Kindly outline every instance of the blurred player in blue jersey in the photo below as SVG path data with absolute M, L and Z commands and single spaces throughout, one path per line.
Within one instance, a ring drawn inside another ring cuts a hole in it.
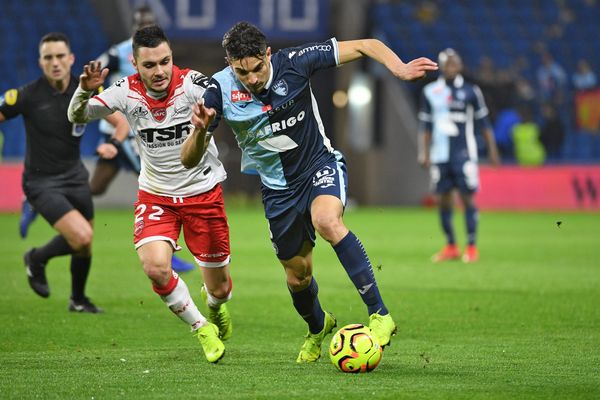
M 323 339 L 337 325 L 334 316 L 321 308 L 318 297 L 318 287 L 313 275 L 312 251 L 315 243 L 315 230 L 330 243 L 368 309 L 370 327 L 382 346 L 388 345 L 391 337 L 396 331 L 396 326 L 380 295 L 369 259 L 361 242 L 343 223 L 348 181 L 344 157 L 332 147 L 324 129 L 310 84 L 311 75 L 321 69 L 330 68 L 365 57 L 370 57 L 386 66 L 394 75 L 403 80 L 411 80 L 423 77 L 427 71 L 437 69 L 436 63 L 422 57 L 405 64 L 379 40 L 370 39 L 340 42 L 333 38 L 321 43 L 312 43 L 271 53 L 263 33 L 253 25 L 241 21 L 225 34 L 223 43 L 229 66 L 214 75 L 208 85 L 203 104 L 196 104 L 192 121 L 197 126 L 205 125 L 205 129 L 189 136 L 182 149 L 182 163 L 190 169 L 202 159 L 208 138 L 221 118 L 232 128 L 242 152 L 242 171 L 257 174 L 261 177 L 263 202 L 274 249 L 285 270 L 289 290 L 296 310 L 308 324 L 309 331 L 297 359 L 299 363 L 316 361 L 320 356 Z
M 452 220 L 453 208 L 453 190 L 457 188 L 464 207 L 468 242 L 461 259 L 467 263 L 479 260 L 479 254 L 476 244 L 476 235 L 478 220 L 478 211 L 473 198 L 479 185 L 477 140 L 475 134 L 481 132 L 486 143 L 490 162 L 494 165 L 499 165 L 499 157 L 490 123 L 488 119 L 488 111 L 479 87 L 466 81 L 461 74 L 463 65 L 459 54 L 451 48 L 440 52 L 438 61 L 442 73 L 438 80 L 426 85 L 423 90 L 419 114 L 421 139 L 419 158 L 420 164 L 429 169 L 433 188 L 440 197 L 439 208 L 441 223 L 447 242 L 446 246 L 440 251 L 432 256 L 432 261 L 437 262 L 460 259 L 461 257 L 455 238 Z
M 111 159 L 98 158 L 95 170 L 90 181 L 92 195 L 103 195 L 122 167 L 139 174 L 141 166 L 139 155 L 136 149 L 135 137 L 131 132 L 129 138 L 118 146 L 119 153 L 115 158 Z M 132 37 L 113 46 L 98 58 L 102 66 L 110 70 L 109 83 L 113 83 L 124 77 L 135 74 L 136 70 L 132 62 L 133 57 L 132 50 Z M 132 32 L 147 26 L 156 25 L 156 19 L 152 10 L 146 6 L 142 6 L 135 9 L 133 15 Z M 194 270 L 194 265 L 173 256 L 171 268 L 177 272 L 184 272 Z M 114 129 L 102 119 L 99 126 L 101 132 L 105 134 L 105 142 L 111 142 Z

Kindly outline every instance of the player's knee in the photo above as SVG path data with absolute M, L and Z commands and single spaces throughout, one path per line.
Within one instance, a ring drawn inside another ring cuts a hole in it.
M 313 221 L 312 221 L 316 231 L 318 232 L 321 237 L 329 242 L 337 242 L 340 238 L 339 236 L 343 234 L 344 228 L 342 221 L 339 217 L 335 216 L 325 215 L 313 217 Z
M 93 238 L 93 232 L 90 226 L 85 228 L 83 228 L 76 233 L 72 239 L 69 244 L 77 254 L 84 256 L 88 256 L 91 254 L 91 250 Z
M 160 286 L 164 286 L 169 280 L 172 274 L 166 263 L 154 260 L 146 259 L 142 259 L 142 266 L 145 273 L 148 277 L 152 281 Z
M 212 296 L 219 299 L 223 299 L 227 297 L 229 295 L 229 291 L 230 287 L 228 282 L 225 282 L 221 284 L 214 288 L 210 288 L 209 291 Z
M 288 274 L 287 279 L 287 284 L 290 289 L 294 292 L 296 292 L 308 287 L 313 276 L 304 274 L 303 275 L 293 274 Z

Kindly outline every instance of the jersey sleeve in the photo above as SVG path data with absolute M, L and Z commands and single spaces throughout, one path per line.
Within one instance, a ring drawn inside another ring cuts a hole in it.
M 208 77 L 201 73 L 190 69 L 185 78 L 184 85 L 184 90 L 186 94 L 190 99 L 194 103 L 201 99 L 205 92 L 208 85 L 209 79 Z
M 433 120 L 431 112 L 431 105 L 424 91 L 421 94 L 419 108 L 418 117 L 420 128 L 420 132 L 432 132 L 433 126 Z
M 86 123 L 90 121 L 103 118 L 111 114 L 116 111 L 120 111 L 126 114 L 126 97 L 128 89 L 128 82 L 126 78 L 122 78 L 105 90 L 97 94 L 90 93 L 83 90 L 78 86 L 70 101 L 67 114 L 69 121 L 79 123 Z
M 223 110 L 222 91 L 219 82 L 215 78 L 211 78 L 208 82 L 206 89 L 203 96 L 204 100 L 205 107 L 212 108 L 216 110 L 216 116 L 208 131 L 213 132 L 217 127 L 222 116 Z
M 474 110 L 474 118 L 477 124 L 479 129 L 491 128 L 491 123 L 489 119 L 489 112 L 487 107 L 485 103 L 484 97 L 481 90 L 477 85 L 473 85 L 474 99 L 474 105 L 473 103 Z
M 26 106 L 27 98 L 28 86 L 25 86 L 18 89 L 10 89 L 5 92 L 0 98 L 0 111 L 6 119 L 10 119 L 22 114 L 26 113 L 27 108 Z
M 128 79 L 126 78 L 121 78 L 106 89 L 97 94 L 90 99 L 89 106 L 96 110 L 98 113 L 103 113 L 100 106 L 101 106 L 110 111 L 106 114 L 99 117 L 102 117 L 116 111 L 120 111 L 126 114 L 126 99 L 129 88 Z M 93 115 L 94 119 L 99 118 L 97 115 Z
M 315 72 L 319 70 L 333 67 L 339 65 L 339 55 L 338 42 L 334 37 L 324 42 L 318 43 L 311 43 L 300 46 L 283 50 L 287 55 L 292 65 L 305 77 L 309 77 Z

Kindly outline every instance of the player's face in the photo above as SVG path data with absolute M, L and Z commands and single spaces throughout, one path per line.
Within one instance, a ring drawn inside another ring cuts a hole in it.
M 39 64 L 46 78 L 52 81 L 63 81 L 69 77 L 74 60 L 74 56 L 65 42 L 58 41 L 43 42 L 39 49 L 40 56 L 39 59 Z
M 462 63 L 460 59 L 454 56 L 449 56 L 442 68 L 443 76 L 448 79 L 452 79 L 456 77 L 460 73 L 462 69 Z
M 167 42 L 163 42 L 155 48 L 143 47 L 137 48 L 137 53 L 134 57 L 134 65 L 141 77 L 143 83 L 147 89 L 156 92 L 163 92 L 167 90 L 172 78 L 172 72 L 173 66 L 171 49 Z
M 230 65 L 236 76 L 243 85 L 252 93 L 257 94 L 261 92 L 265 87 L 270 77 L 271 67 L 270 61 L 271 57 L 271 50 L 268 46 L 265 56 L 259 57 L 247 57 L 237 60 L 229 60 Z

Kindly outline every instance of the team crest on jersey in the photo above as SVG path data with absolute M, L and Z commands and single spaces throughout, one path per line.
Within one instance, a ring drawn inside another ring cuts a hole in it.
M 153 108 L 150 110 L 154 118 L 157 122 L 162 122 L 166 117 L 167 112 L 166 108 L 162 107 L 158 107 L 160 108 Z
M 287 84 L 285 80 L 282 79 L 278 81 L 273 85 L 273 91 L 280 96 L 286 96 L 288 93 L 288 88 Z
M 235 90 L 231 92 L 231 101 L 234 103 L 242 101 L 245 102 L 253 100 L 249 92 L 243 91 L 239 91 Z

